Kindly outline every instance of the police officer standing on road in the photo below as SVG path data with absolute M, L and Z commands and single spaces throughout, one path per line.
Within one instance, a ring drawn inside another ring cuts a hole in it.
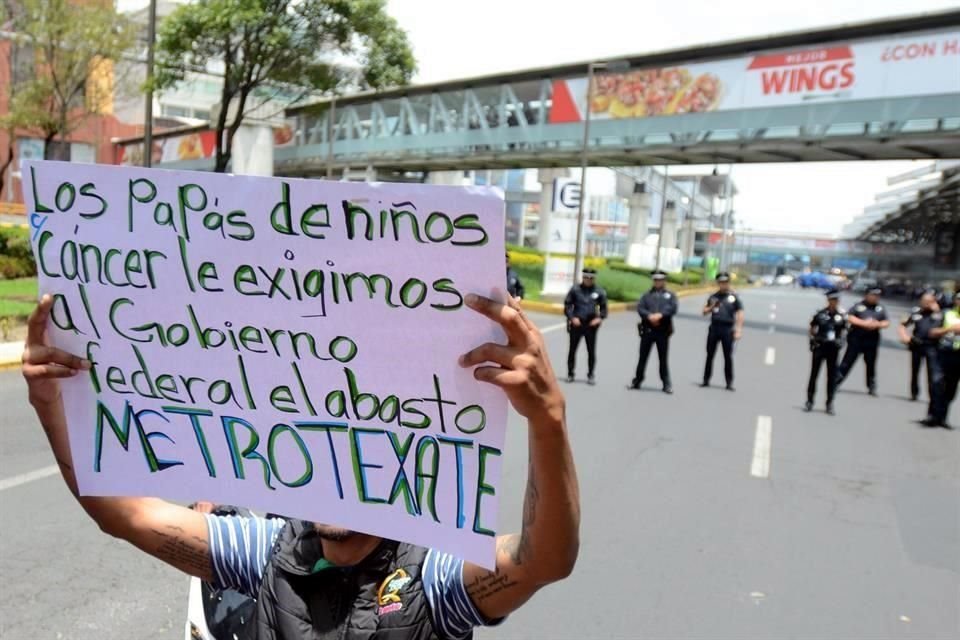
M 630 385 L 630 389 L 639 389 L 643 381 L 647 363 L 652 347 L 656 345 L 659 363 L 659 371 L 663 392 L 669 394 L 673 393 L 668 360 L 668 352 L 669 340 L 673 333 L 673 317 L 677 312 L 678 307 L 676 294 L 666 289 L 666 273 L 657 269 L 652 275 L 653 287 L 639 301 L 637 308 L 641 320 L 639 324 L 640 342 L 640 353 L 635 375 Z
M 902 343 L 908 346 L 912 354 L 910 387 L 911 399 L 917 401 L 919 394 L 919 377 L 921 364 L 926 363 L 928 397 L 932 405 L 934 381 L 939 377 L 939 367 L 937 349 L 938 340 L 930 336 L 930 330 L 941 326 L 944 320 L 933 291 L 927 291 L 921 295 L 918 306 L 913 307 L 910 312 L 902 321 L 898 328 L 899 335 Z M 907 329 L 912 326 L 914 332 L 909 336 Z
M 811 320 L 809 333 L 812 356 L 811 370 L 807 390 L 807 399 L 804 410 L 810 412 L 813 408 L 818 376 L 822 364 L 827 364 L 826 411 L 829 415 L 835 415 L 833 402 L 836 388 L 837 366 L 847 324 L 847 314 L 839 305 L 840 292 L 834 288 L 827 292 L 827 306 L 816 313 Z
M 868 391 L 871 396 L 876 396 L 876 362 L 881 330 L 889 326 L 889 321 L 886 310 L 883 305 L 879 304 L 880 289 L 871 289 L 860 303 L 854 306 L 848 316 L 851 327 L 847 348 L 839 368 L 837 385 L 842 384 L 859 356 L 863 355 L 866 368 L 866 380 Z
M 509 252 L 506 255 L 506 270 L 507 290 L 510 296 L 520 299 L 523 299 L 525 291 L 523 284 L 515 270 L 511 266 Z
M 741 338 L 744 319 L 744 308 L 740 298 L 730 287 L 730 275 L 726 272 L 722 272 L 717 275 L 718 291 L 711 295 L 701 313 L 711 318 L 707 341 L 707 355 L 701 387 L 708 387 L 712 376 L 713 364 L 718 344 L 722 345 L 726 386 L 727 391 L 734 391 L 733 351 L 735 342 Z
M 931 329 L 930 334 L 934 338 L 939 340 L 939 378 L 935 385 L 934 391 L 933 412 L 924 420 L 920 422 L 926 426 L 938 426 L 950 428 L 946 421 L 950 405 L 957 395 L 958 387 L 960 383 L 960 289 L 954 293 L 953 300 L 954 306 L 943 314 L 943 322 L 942 327 Z
M 588 384 L 595 385 L 596 345 L 596 336 L 601 323 L 608 315 L 606 291 L 595 284 L 596 270 L 586 267 L 583 271 L 581 284 L 572 287 L 565 298 L 565 312 L 568 322 L 569 342 L 567 383 L 575 380 L 576 354 L 581 338 L 585 339 L 588 355 Z

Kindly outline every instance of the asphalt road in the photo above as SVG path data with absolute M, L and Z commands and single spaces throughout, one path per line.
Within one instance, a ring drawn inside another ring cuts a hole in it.
M 880 355 L 879 399 L 866 396 L 860 363 L 837 398 L 838 417 L 801 412 L 809 360 L 804 333 L 808 317 L 823 300 L 817 293 L 765 288 L 744 294 L 749 323 L 737 350 L 737 392 L 700 388 L 706 326 L 695 312 L 703 300 L 683 300 L 671 351 L 675 396 L 660 394 L 652 355 L 644 391 L 626 391 L 634 367 L 638 342 L 633 314 L 612 316 L 600 332 L 599 385 L 567 384 L 570 429 L 581 480 L 583 506 L 582 549 L 576 570 L 568 580 L 545 590 L 498 628 L 480 630 L 478 638 L 957 638 L 960 624 L 960 431 L 921 428 L 913 421 L 923 416 L 923 405 L 907 400 L 908 353 L 893 343 L 893 328 Z M 101 534 L 70 498 L 59 477 L 49 476 L 11 487 L 3 481 L 53 464 L 26 400 L 18 372 L 0 373 L 0 624 L 3 639 L 183 638 L 187 580 L 126 546 Z M 519 527 L 526 457 L 523 425 L 511 420 L 501 493 L 501 531 Z M 555 328 L 546 335 L 557 371 L 563 373 L 567 334 Z M 770 435 L 768 457 L 757 437 L 758 425 Z M 556 326 L 558 317 L 538 317 L 544 327 Z M 954 408 L 953 421 L 960 423 L 960 408 Z

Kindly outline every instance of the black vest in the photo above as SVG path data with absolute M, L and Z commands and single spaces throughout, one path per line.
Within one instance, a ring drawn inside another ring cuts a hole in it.
M 385 540 L 360 564 L 350 567 L 329 566 L 314 572 L 317 562 L 323 559 L 321 542 L 311 523 L 291 520 L 281 531 L 265 571 L 258 597 L 256 616 L 253 621 L 256 640 L 438 640 L 421 579 L 421 567 L 428 551 L 421 547 Z

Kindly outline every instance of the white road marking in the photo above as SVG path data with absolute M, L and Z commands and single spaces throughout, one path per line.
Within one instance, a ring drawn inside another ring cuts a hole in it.
M 775 347 L 767 347 L 765 354 L 764 363 L 769 366 L 774 365 L 775 361 Z
M 776 320 L 776 313 L 770 313 L 769 318 L 771 321 Z
M 30 482 L 48 477 L 59 473 L 59 469 L 57 465 L 49 466 L 1 480 L 0 481 L 0 491 L 16 487 Z
M 548 326 L 541 329 L 541 334 L 544 334 L 559 330 L 559 329 L 566 328 L 567 324 L 565 321 L 564 323 L 560 323 Z
M 774 325 L 770 325 L 769 329 L 769 333 L 771 334 L 775 333 L 776 328 Z
M 751 468 L 751 476 L 761 478 L 767 478 L 769 474 L 772 431 L 772 418 L 769 416 L 757 416 L 757 421 L 752 461 Z

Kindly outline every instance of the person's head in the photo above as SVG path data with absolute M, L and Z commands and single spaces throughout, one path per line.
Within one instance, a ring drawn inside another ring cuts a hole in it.
M 724 293 L 729 291 L 731 287 L 730 282 L 730 274 L 727 272 L 721 272 L 716 276 L 716 281 L 718 285 L 719 290 Z
M 872 306 L 878 304 L 882 290 L 878 288 L 874 288 L 867 291 L 864 300 L 867 304 Z
M 840 292 L 836 289 L 832 289 L 826 292 L 827 305 L 830 310 L 833 311 L 837 309 L 839 304 Z
M 508 251 L 505 255 L 505 262 L 507 267 L 511 266 L 510 265 L 510 255 Z
M 652 277 L 653 288 L 659 290 L 665 287 L 667 278 L 666 273 L 660 270 L 658 270 L 653 272 Z
M 960 289 L 959 289 L 955 291 L 953 298 L 954 307 L 958 309 L 960 309 Z
M 595 285 L 596 277 L 596 273 L 595 269 L 589 268 L 584 268 L 582 272 L 582 285 L 586 287 L 591 287 Z
M 935 294 L 931 291 L 925 291 L 921 296 L 919 300 L 919 305 L 923 311 L 928 311 L 933 310 L 937 303 L 937 299 Z

